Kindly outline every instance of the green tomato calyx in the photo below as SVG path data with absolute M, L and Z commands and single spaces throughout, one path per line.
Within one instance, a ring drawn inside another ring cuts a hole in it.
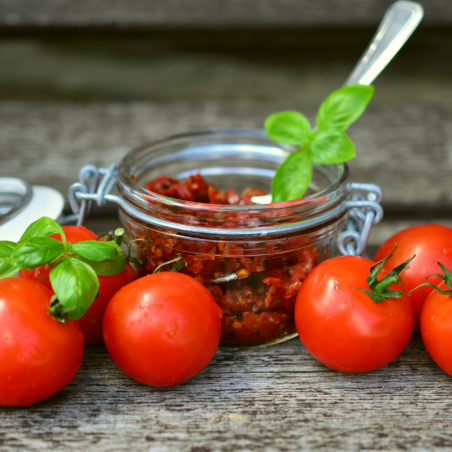
M 413 291 L 423 286 L 423 294 L 425 298 L 424 292 L 425 286 L 430 286 L 439 293 L 445 295 L 452 295 L 452 273 L 444 265 L 437 261 L 437 263 L 445 274 L 434 273 L 427 276 L 424 283 L 411 290 L 409 293 L 409 297 Z M 442 290 L 437 286 L 431 283 L 426 282 L 432 276 L 438 276 L 451 290 Z
M 387 298 L 401 298 L 405 292 L 405 288 L 403 284 L 403 274 L 406 270 L 409 264 L 415 257 L 415 255 L 393 269 L 384 277 L 380 280 L 378 280 L 378 275 L 385 264 L 393 255 L 397 247 L 395 243 L 395 247 L 389 256 L 375 263 L 370 269 L 370 274 L 367 280 L 370 291 L 359 287 L 357 289 L 362 291 L 368 295 L 377 305 L 382 302 Z M 389 290 L 389 286 L 396 283 L 402 283 L 402 290 L 401 292 Z

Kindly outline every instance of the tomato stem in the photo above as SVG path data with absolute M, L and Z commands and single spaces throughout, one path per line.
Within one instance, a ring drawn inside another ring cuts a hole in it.
M 424 292 L 425 286 L 429 286 L 441 294 L 446 295 L 452 295 L 452 289 L 448 290 L 442 290 L 437 286 L 431 283 L 427 282 L 428 278 L 432 276 L 437 276 L 450 288 L 452 288 L 452 272 L 447 269 L 444 265 L 439 262 L 437 262 L 441 269 L 443 270 L 444 274 L 434 273 L 427 276 L 424 283 L 416 287 L 410 291 L 408 295 L 410 296 L 413 291 L 423 286 L 423 294 L 425 298 Z
M 117 244 L 120 247 L 123 240 L 125 232 L 126 231 L 122 228 L 117 228 L 114 232 L 114 240 Z
M 51 315 L 56 318 L 59 322 L 63 323 L 67 323 L 68 317 L 63 306 L 61 304 L 56 296 L 57 295 L 53 295 L 51 299 L 49 310 L 50 315 Z
M 169 261 L 163 263 L 156 268 L 153 273 L 158 273 L 161 269 L 163 266 L 175 263 L 171 271 L 176 272 L 178 272 L 183 266 L 187 266 L 187 262 L 183 261 L 181 261 L 182 257 L 182 254 L 179 254 L 176 258 Z
M 378 275 L 385 264 L 393 255 L 398 246 L 395 243 L 395 247 L 389 256 L 375 263 L 370 269 L 370 274 L 367 281 L 370 291 L 362 288 L 356 288 L 364 292 L 377 304 L 382 302 L 387 298 L 400 298 L 403 296 L 405 289 L 402 279 L 403 275 L 407 268 L 409 263 L 414 259 L 415 255 L 406 261 L 392 269 L 387 275 L 380 280 L 378 280 Z M 402 292 L 389 290 L 389 286 L 396 283 L 402 283 Z

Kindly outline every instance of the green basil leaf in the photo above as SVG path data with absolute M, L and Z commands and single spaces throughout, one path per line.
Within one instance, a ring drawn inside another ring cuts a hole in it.
M 48 217 L 43 217 L 29 225 L 20 239 L 21 241 L 27 239 L 34 237 L 47 237 L 54 234 L 60 234 L 64 243 L 66 240 L 64 232 L 61 226 L 54 220 Z
M 11 263 L 15 266 L 21 269 L 27 269 L 31 270 L 51 261 L 64 253 L 65 249 L 63 243 L 56 239 L 48 237 L 35 237 L 19 242 L 11 255 Z
M 6 278 L 14 275 L 20 270 L 13 266 L 10 260 L 11 255 L 16 246 L 16 243 L 8 241 L 0 241 L 0 278 Z
M 99 262 L 92 261 L 85 259 L 81 259 L 86 263 L 92 268 L 97 275 L 102 276 L 112 276 L 121 273 L 124 269 L 126 264 L 124 253 L 119 253 L 116 260 Z
M 99 287 L 99 281 L 93 269 L 86 263 L 76 258 L 67 258 L 55 265 L 50 272 L 50 280 L 52 287 L 59 302 L 64 307 L 64 313 L 70 318 L 77 320 L 84 316 L 97 295 Z
M 294 111 L 285 111 L 271 114 L 265 121 L 264 127 L 268 136 L 277 143 L 292 145 L 299 145 L 303 148 L 307 143 L 311 134 L 311 127 L 307 118 L 301 113 Z
M 72 252 L 79 256 L 91 261 L 100 262 L 108 260 L 115 260 L 118 255 L 117 249 L 113 246 L 109 245 L 109 242 L 99 241 L 84 241 L 72 244 Z
M 7 266 L 6 264 L 2 266 L 1 265 L 0 274 L 0 279 L 3 279 L 12 277 L 17 274 L 20 270 L 20 268 L 12 266 L 9 262 Z
M 288 156 L 284 162 L 278 168 L 272 182 L 272 196 L 273 202 L 282 202 L 297 199 L 302 197 L 307 189 L 312 178 L 312 163 L 310 155 L 306 152 L 296 151 Z
M 313 162 L 320 164 L 329 164 L 342 163 L 355 157 L 355 148 L 353 143 L 347 135 L 343 131 L 336 129 L 327 129 L 325 130 L 321 130 L 315 133 L 310 145 L 310 149 Z
M 11 256 L 12 252 L 13 251 L 17 244 L 13 242 L 9 241 L 0 241 L 0 259 L 3 258 L 7 258 Z
M 318 111 L 316 121 L 317 129 L 321 130 L 334 127 L 344 131 L 354 122 L 359 118 L 366 108 L 374 92 L 374 87 L 370 85 L 347 85 L 331 93 L 321 105 Z

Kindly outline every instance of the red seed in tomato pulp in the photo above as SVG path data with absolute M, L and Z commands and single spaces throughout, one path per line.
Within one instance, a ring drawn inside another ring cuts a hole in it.
M 0 281 L 0 406 L 27 406 L 48 398 L 57 393 L 73 380 L 82 362 L 84 347 L 83 335 L 79 323 L 71 320 L 63 324 L 48 314 L 52 292 L 38 282 L 23 278 L 7 278 Z
M 175 272 L 163 272 L 143 277 L 124 287 L 113 297 L 106 310 L 103 325 L 104 341 L 108 351 L 115 364 L 130 377 L 138 382 L 157 387 L 169 387 L 182 383 L 196 375 L 208 365 L 217 350 L 221 332 L 221 311 L 209 291 L 200 283 L 190 276 Z

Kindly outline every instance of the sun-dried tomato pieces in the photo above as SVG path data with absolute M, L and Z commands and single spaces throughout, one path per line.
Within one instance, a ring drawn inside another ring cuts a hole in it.
M 305 278 L 317 263 L 319 255 L 318 250 L 309 244 L 303 236 L 288 239 L 262 240 L 255 242 L 222 240 L 218 242 L 171 234 L 170 231 L 160 231 L 145 227 L 141 224 L 129 224 L 128 228 L 131 236 L 145 238 L 147 242 L 139 242 L 142 250 L 140 258 L 146 265 L 142 270 L 143 274 L 153 272 L 157 266 L 182 254 L 182 259 L 188 264 L 179 271 L 189 274 L 207 287 L 223 311 L 221 344 L 234 346 L 255 345 L 276 341 L 295 333 L 294 310 L 296 296 Z M 266 195 L 265 191 L 253 188 L 246 188 L 240 196 L 234 188 L 219 191 L 198 174 L 181 181 L 165 176 L 161 176 L 147 183 L 148 190 L 182 200 L 214 204 L 235 205 L 249 205 L 253 196 Z M 237 227 L 231 220 L 229 227 Z M 221 227 L 228 227 L 227 220 Z M 194 221 L 199 217 L 195 216 L 190 219 Z

